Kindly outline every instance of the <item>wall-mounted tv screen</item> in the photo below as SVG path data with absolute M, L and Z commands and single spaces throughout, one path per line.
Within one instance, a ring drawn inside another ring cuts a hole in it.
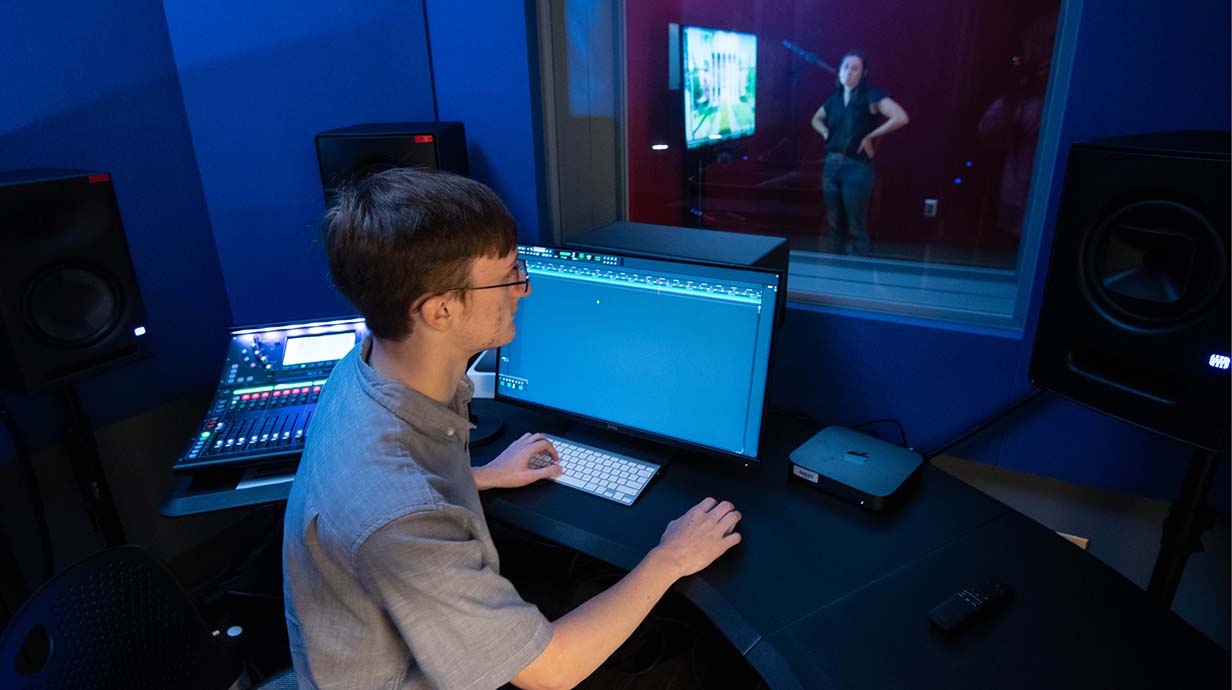
M 752 34 L 695 27 L 683 27 L 685 131 L 688 149 L 716 142 L 748 136 L 754 133 L 755 116 L 757 37 Z

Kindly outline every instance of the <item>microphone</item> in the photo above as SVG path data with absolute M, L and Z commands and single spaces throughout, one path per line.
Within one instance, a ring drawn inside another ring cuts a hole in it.
M 837 75 L 837 70 L 833 67 L 818 58 L 814 53 L 807 51 L 787 40 L 783 40 L 783 45 L 803 59 L 807 62 Z

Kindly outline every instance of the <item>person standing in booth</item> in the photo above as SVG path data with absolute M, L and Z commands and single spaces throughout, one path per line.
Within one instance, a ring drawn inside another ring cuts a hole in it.
M 875 177 L 873 163 L 879 138 L 906 125 L 909 119 L 905 110 L 882 90 L 868 85 L 869 64 L 865 53 L 852 49 L 843 55 L 839 70 L 836 90 L 814 114 L 811 121 L 813 127 L 826 141 L 826 154 L 823 175 L 823 195 L 829 232 L 826 250 L 830 252 L 863 255 L 868 253 L 870 245 L 867 224 L 868 209 Z M 878 117 L 886 118 L 879 125 Z

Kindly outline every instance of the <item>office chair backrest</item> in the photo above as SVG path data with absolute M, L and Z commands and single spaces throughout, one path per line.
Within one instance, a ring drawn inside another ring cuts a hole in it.
M 62 571 L 31 596 L 0 637 L 0 688 L 22 690 L 38 688 L 224 690 L 240 675 L 240 665 L 211 634 L 189 598 L 174 577 L 146 549 L 131 545 L 104 550 Z

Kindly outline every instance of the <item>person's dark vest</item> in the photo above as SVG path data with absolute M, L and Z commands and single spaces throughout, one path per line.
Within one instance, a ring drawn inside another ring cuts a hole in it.
M 854 158 L 867 159 L 866 155 L 858 150 L 861 142 L 866 135 L 875 129 L 877 125 L 875 116 L 869 112 L 870 92 L 879 99 L 885 95 L 877 89 L 871 89 L 863 84 L 852 92 L 850 100 L 847 104 L 843 104 L 843 90 L 841 86 L 832 94 L 825 104 L 827 119 L 830 124 L 830 135 L 827 140 L 826 153 L 840 153 Z

